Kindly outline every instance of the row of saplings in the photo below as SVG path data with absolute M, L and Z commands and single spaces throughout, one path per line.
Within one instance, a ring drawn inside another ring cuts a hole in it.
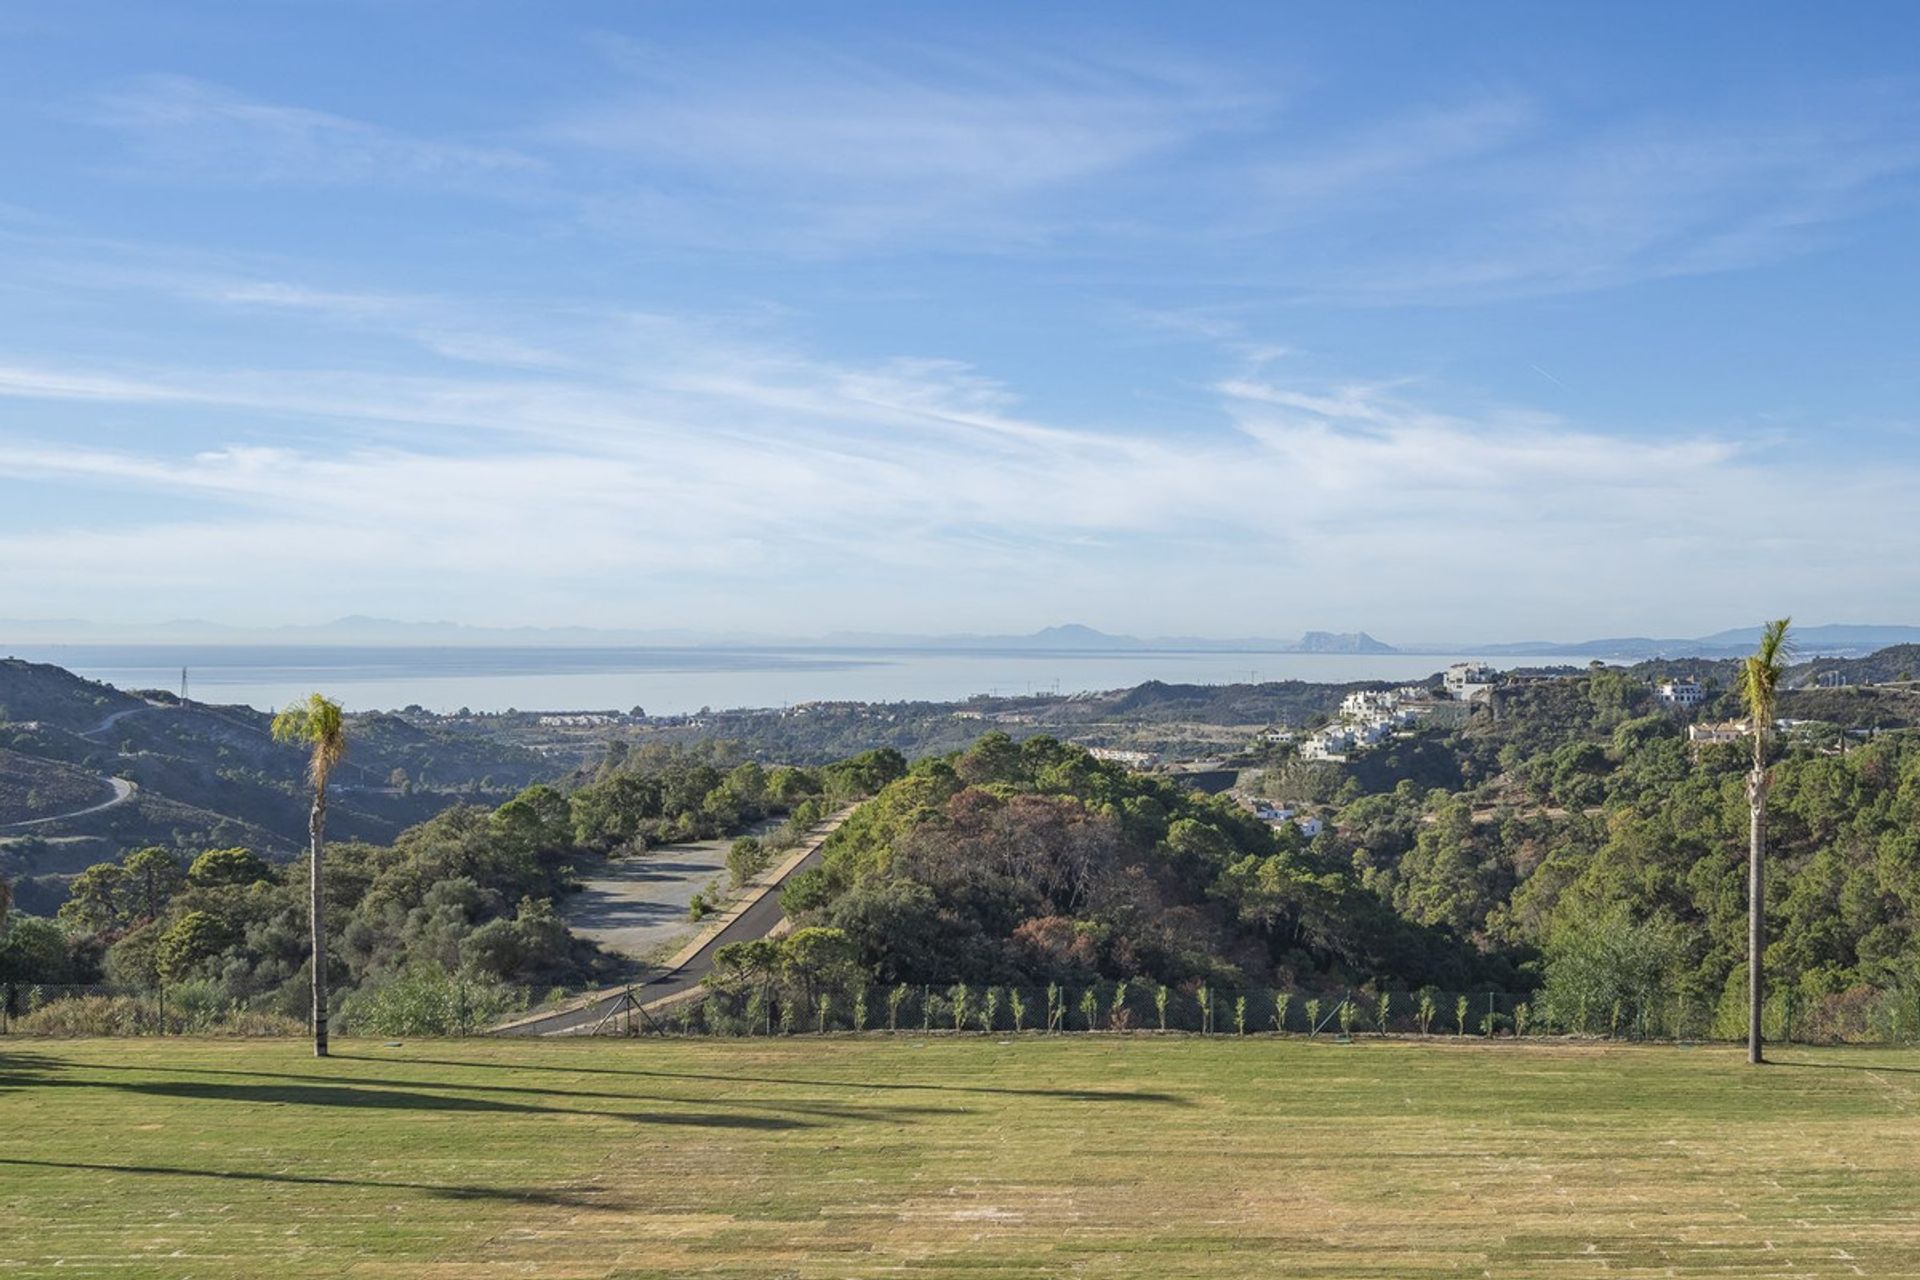
M 1550 1007 L 1536 1010 L 1530 994 L 1453 992 L 1302 994 L 1269 988 L 1218 990 L 1203 982 L 1180 987 L 1145 979 L 1066 986 L 870 984 L 858 973 L 844 935 L 834 928 L 799 929 L 785 938 L 739 943 L 721 948 L 705 989 L 642 1027 L 695 1033 L 753 1035 L 840 1031 L 1070 1032 L 1185 1031 L 1204 1034 L 1299 1033 L 1314 1036 L 1394 1033 L 1525 1036 L 1554 1030 L 1579 1034 L 1646 1035 L 1656 1030 L 1650 1012 L 1618 999 L 1596 1019 L 1585 1004 L 1562 1019 Z

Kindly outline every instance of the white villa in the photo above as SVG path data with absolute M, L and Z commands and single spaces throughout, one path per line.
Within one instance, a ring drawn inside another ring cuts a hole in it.
M 1460 701 L 1469 701 L 1492 689 L 1498 680 L 1498 673 L 1490 666 L 1483 663 L 1464 662 L 1451 665 L 1443 677 L 1444 687 L 1448 696 Z
M 1659 701 L 1666 705 L 1684 708 L 1695 708 L 1705 703 L 1708 697 L 1707 689 L 1696 680 L 1680 678 L 1667 680 L 1657 685 L 1656 692 Z

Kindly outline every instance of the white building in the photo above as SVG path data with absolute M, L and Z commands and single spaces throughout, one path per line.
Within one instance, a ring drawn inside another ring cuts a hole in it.
M 1709 693 L 1698 681 L 1682 678 L 1666 680 L 1657 686 L 1657 697 L 1663 704 L 1683 708 L 1694 708 L 1706 703 Z
M 1498 674 L 1492 667 L 1482 663 L 1464 662 L 1451 665 L 1443 677 L 1443 685 L 1448 696 L 1460 701 L 1469 701 L 1492 689 L 1497 681 Z
M 1300 757 L 1310 760 L 1343 761 L 1355 745 L 1354 735 L 1344 726 L 1334 725 L 1316 731 L 1307 737 L 1300 747 Z
M 1396 694 L 1390 691 L 1374 690 L 1363 690 L 1347 693 L 1340 707 L 1340 715 L 1345 719 L 1363 721 L 1394 714 L 1398 700 Z
M 1318 836 L 1324 829 L 1324 824 L 1320 818 L 1312 816 L 1297 818 L 1296 824 L 1306 838 L 1311 839 Z

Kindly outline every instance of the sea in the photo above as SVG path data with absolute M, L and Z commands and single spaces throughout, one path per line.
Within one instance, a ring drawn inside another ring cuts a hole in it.
M 185 644 L 47 644 L 10 647 L 0 638 L 0 655 L 50 663 L 127 690 L 182 690 L 197 701 L 275 709 L 318 690 L 352 710 L 509 711 L 643 711 L 653 715 L 695 714 L 703 710 L 783 707 L 810 701 L 960 701 L 976 695 L 1070 694 L 1127 688 L 1148 681 L 1214 684 L 1288 680 L 1324 682 L 1419 680 L 1474 655 L 1338 654 L 1156 650 L 1086 651 L 697 647 L 384 647 Z M 1526 665 L 1585 664 L 1585 658 L 1528 657 Z

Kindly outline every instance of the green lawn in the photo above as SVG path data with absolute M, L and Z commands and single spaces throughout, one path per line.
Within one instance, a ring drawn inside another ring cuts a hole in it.
M 1920 1276 L 1920 1053 L 1789 1049 L 1778 1066 L 1751 1071 L 1731 1049 L 1077 1036 L 1021 1039 L 884 1037 L 770 1041 L 346 1042 L 324 1063 L 290 1042 L 0 1040 L 0 1275 L 220 1276 L 917 1276 Z

